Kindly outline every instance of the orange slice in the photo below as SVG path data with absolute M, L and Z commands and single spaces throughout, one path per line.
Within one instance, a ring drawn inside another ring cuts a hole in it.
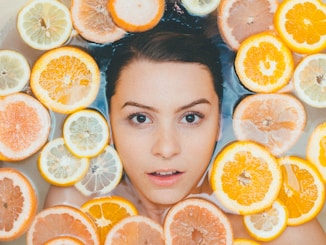
M 264 147 L 255 143 L 247 141 L 236 141 L 228 145 L 218 153 L 213 163 L 210 178 L 211 186 L 218 200 L 223 208 L 230 212 L 245 215 L 260 212 L 271 206 L 278 196 L 282 181 L 282 176 L 280 167 L 274 156 Z
M 280 36 L 293 51 L 300 53 L 316 53 L 326 48 L 326 5 L 320 0 L 294 0 L 290 1 L 282 1 L 279 6 L 276 12 L 274 21 L 276 30 L 277 30 Z
M 259 243 L 252 240 L 247 239 L 243 238 L 236 238 L 238 239 L 234 239 L 233 245 L 260 245 Z
M 197 198 L 190 198 L 181 201 L 173 206 L 168 212 L 164 221 L 164 235 L 166 240 L 165 245 L 180 244 L 203 244 L 226 245 L 231 245 L 233 240 L 233 232 L 229 221 L 223 212 L 216 206 L 212 203 L 206 200 Z
M 316 217 L 324 205 L 325 199 L 325 186 L 321 177 L 317 169 L 309 162 L 299 157 L 290 156 L 277 159 L 281 166 L 284 182 L 279 195 L 279 199 L 285 204 L 289 212 L 288 225 L 299 225 L 309 221 Z
M 54 238 L 49 240 L 50 241 L 45 242 L 44 245 L 85 245 L 80 240 L 71 236 L 61 236 L 61 235 L 59 236 Z
M 206 1 L 200 0 L 181 0 L 181 2 L 183 6 L 187 11 L 189 13 L 192 15 L 201 16 L 205 16 L 211 13 L 216 10 L 220 3 L 220 0 L 204 0 Z
M 45 52 L 34 64 L 31 74 L 30 82 L 31 88 L 36 97 L 46 106 L 53 111 L 60 113 L 70 113 L 89 106 L 96 98 L 100 85 L 100 70 L 94 58 L 84 51 L 79 48 L 65 46 Z
M 281 155 L 291 148 L 298 140 L 302 134 L 306 124 L 306 120 L 307 116 L 304 108 L 301 102 L 293 96 L 288 94 L 283 94 L 274 93 L 270 94 L 256 94 L 248 96 L 241 101 L 234 110 L 233 117 L 233 128 L 235 135 L 238 140 L 250 140 L 264 145 L 275 155 Z
M 112 229 L 112 227 L 116 224 L 121 220 L 129 216 L 133 216 L 138 214 L 136 207 L 129 201 L 121 197 L 115 196 L 109 197 L 104 197 L 92 199 L 88 201 L 81 206 L 82 211 L 86 213 L 95 223 L 97 227 L 97 231 L 100 238 L 101 244 L 103 244 L 108 232 Z
M 136 216 L 130 216 L 123 219 L 112 227 L 112 229 L 108 233 L 104 245 L 121 244 L 146 244 L 165 245 L 164 240 L 163 234 L 163 230 L 162 226 L 151 219 L 147 217 L 138 215 Z
M 165 9 L 165 0 L 127 0 L 129 1 L 121 0 L 109 0 L 107 7 L 111 15 L 113 20 L 118 26 L 127 31 L 132 32 L 141 32 L 149 30 L 156 26 L 159 22 L 163 16 Z
M 27 233 L 26 239 L 27 245 L 42 245 L 46 242 L 54 238 L 61 236 L 65 236 L 72 237 L 76 238 L 82 242 L 82 244 L 93 245 L 98 245 L 100 244 L 95 225 L 89 217 L 80 210 L 76 208 L 69 206 L 62 205 L 58 205 L 53 207 L 44 209 L 37 214 L 30 227 Z
M 221 2 L 218 9 L 217 22 L 220 33 L 224 41 L 234 50 L 238 50 L 240 43 L 250 36 L 266 31 L 274 29 L 274 25 L 273 21 L 275 12 L 278 6 L 278 0 L 221 0 Z
M 261 33 L 255 34 L 246 39 L 241 43 L 235 58 L 235 69 L 241 83 L 248 89 L 254 92 L 259 92 L 264 93 L 275 92 L 286 86 L 289 82 L 292 76 L 294 68 L 294 60 L 291 52 L 280 38 L 270 32 L 265 32 Z
M 13 168 L 0 168 L 0 212 L 1 216 L 0 229 L 0 241 L 9 241 L 17 239 L 25 233 L 29 227 L 36 213 L 38 204 L 36 193 L 31 183 L 27 177 L 19 171 Z
M 110 14 L 107 8 L 108 0 L 72 0 L 70 9 L 73 25 L 79 34 L 84 38 L 89 41 L 97 43 L 104 43 L 113 42 L 118 40 L 122 38 L 126 33 L 124 30 L 116 26 L 112 19 Z
M 28 158 L 39 150 L 46 142 L 50 133 L 51 123 L 51 119 L 49 113 L 41 103 L 33 97 L 24 93 L 14 93 L 0 98 L 0 160 L 11 161 L 19 161 Z

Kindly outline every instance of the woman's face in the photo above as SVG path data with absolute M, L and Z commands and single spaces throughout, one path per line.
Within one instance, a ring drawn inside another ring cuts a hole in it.
M 170 62 L 158 63 L 141 60 L 136 60 L 123 69 L 114 95 L 111 99 L 110 118 L 114 143 L 122 161 L 125 171 L 133 185 L 141 196 L 155 204 L 168 205 L 176 203 L 189 194 L 197 185 L 206 170 L 212 156 L 219 129 L 219 117 L 218 98 L 215 92 L 211 75 L 204 66 L 194 63 L 180 63 Z

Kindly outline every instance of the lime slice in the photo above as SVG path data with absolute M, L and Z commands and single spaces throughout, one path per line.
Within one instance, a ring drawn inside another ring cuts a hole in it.
M 190 14 L 200 16 L 204 16 L 209 14 L 216 10 L 219 5 L 220 1 L 221 0 L 181 0 L 181 2 L 184 7 L 188 12 Z

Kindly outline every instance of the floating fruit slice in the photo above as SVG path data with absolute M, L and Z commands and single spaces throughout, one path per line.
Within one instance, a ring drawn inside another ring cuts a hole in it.
M 260 212 L 270 207 L 277 197 L 282 183 L 282 176 L 279 164 L 273 155 L 264 147 L 255 143 L 247 141 L 236 141 L 226 146 L 216 157 L 213 163 L 210 178 L 211 186 L 222 207 L 230 212 L 245 215 Z
M 165 245 L 180 244 L 203 244 L 226 245 L 231 245 L 233 240 L 233 232 L 229 221 L 223 212 L 216 206 L 212 203 L 206 200 L 197 198 L 190 198 L 181 201 L 171 207 L 166 216 L 164 222 L 164 235 L 166 240 Z
M 129 216 L 133 216 L 138 214 L 136 207 L 129 201 L 121 197 L 115 196 L 111 196 L 109 197 L 104 197 L 92 199 L 88 201 L 81 206 L 82 211 L 86 213 L 95 223 L 97 227 L 97 231 L 100 238 L 101 244 L 103 244 L 108 233 L 111 228 L 121 220 Z
M 26 5 L 19 11 L 17 18 L 17 28 L 20 35 L 24 42 L 35 49 L 42 50 L 49 50 L 63 45 L 70 37 L 72 29 L 72 23 L 68 7 L 59 1 L 47 0 L 35 0 L 31 1 L 28 1 Z
M 95 225 L 89 217 L 80 210 L 76 208 L 69 206 L 62 205 L 58 205 L 53 207 L 44 209 L 37 214 L 30 227 L 27 233 L 26 240 L 28 245 L 42 245 L 46 242 L 50 240 L 59 236 L 65 236 L 74 237 L 82 241 L 82 244 L 93 245 L 98 245 L 100 244 Z
M 325 94 L 326 86 L 326 53 L 318 53 L 305 56 L 301 61 L 296 67 L 294 71 L 293 78 L 293 84 L 294 90 L 298 97 L 303 101 L 309 105 L 313 107 L 322 108 L 326 108 L 326 92 Z
M 252 240 L 241 238 L 236 238 L 238 239 L 234 239 L 233 245 L 260 245 L 260 244 Z
M 278 161 L 281 166 L 284 182 L 279 195 L 279 199 L 285 204 L 289 212 L 288 225 L 299 225 L 309 221 L 316 217 L 322 208 L 325 200 L 325 186 L 321 177 L 317 169 L 309 162 L 301 158 L 292 156 L 279 158 Z
M 122 38 L 126 33 L 124 30 L 116 26 L 112 19 L 110 14 L 107 8 L 108 0 L 72 0 L 70 10 L 74 28 L 75 28 L 80 35 L 87 40 L 92 42 L 99 43 L 104 43 L 113 42 L 118 40 Z
M 49 240 L 50 241 L 45 242 L 44 245 L 84 245 L 84 243 L 78 239 L 74 237 L 70 236 L 61 236 L 61 235 L 59 236 L 54 238 Z
M 112 229 L 108 233 L 104 245 L 121 244 L 147 244 L 164 245 L 163 229 L 162 226 L 151 219 L 147 217 L 138 215 L 136 216 L 130 216 L 123 219 L 112 227 Z
M 38 202 L 36 194 L 33 187 L 31 183 L 27 177 L 19 171 L 13 168 L 0 168 L 0 212 L 1 216 L 0 229 L 0 241 L 8 241 L 17 239 L 25 233 L 33 220 L 37 210 Z
M 15 93 L 0 98 L 0 160 L 11 161 L 19 161 L 28 158 L 39 150 L 46 142 L 50 133 L 51 123 L 51 119 L 49 113 L 41 103 L 33 97 L 24 93 Z
M 294 63 L 292 53 L 280 38 L 270 32 L 263 32 L 250 36 L 241 43 L 235 58 L 235 69 L 241 83 L 248 89 L 254 92 L 259 92 L 264 93 L 275 92 L 286 86 L 289 82 L 292 76 L 294 68 Z
M 216 10 L 220 3 L 220 0 L 181 0 L 181 2 L 184 7 L 187 11 L 189 13 L 193 15 L 201 16 L 205 16 L 211 13 Z
M 224 41 L 234 50 L 238 50 L 240 43 L 250 36 L 266 31 L 274 29 L 274 25 L 273 21 L 275 12 L 278 6 L 278 0 L 221 0 L 221 2 L 218 9 L 217 22 L 221 35 Z
M 111 15 L 114 22 L 121 28 L 127 31 L 132 32 L 141 32 L 149 30 L 156 26 L 159 22 L 163 16 L 165 9 L 165 0 L 127 0 L 129 1 L 121 0 L 109 0 L 107 7 Z
M 291 148 L 298 140 L 302 134 L 306 124 L 306 120 L 307 116 L 304 108 L 301 102 L 293 96 L 288 94 L 274 93 L 269 94 L 259 94 L 249 95 L 240 102 L 235 109 L 233 115 L 233 128 L 235 135 L 238 140 L 250 140 L 264 145 L 275 155 L 281 155 Z
M 289 47 L 294 51 L 300 53 L 316 53 L 326 48 L 326 30 L 325 26 L 326 18 L 326 4 L 319 0 L 294 0 L 290 1 L 282 1 L 279 6 L 275 14 L 274 22 L 276 30 L 277 30 L 280 36 Z

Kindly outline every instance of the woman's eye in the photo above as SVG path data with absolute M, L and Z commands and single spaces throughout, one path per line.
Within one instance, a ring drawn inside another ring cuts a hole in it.
M 135 124 L 141 124 L 150 123 L 151 121 L 146 115 L 142 114 L 141 114 L 135 113 L 137 114 L 133 114 L 128 117 L 128 119 L 132 121 Z
M 202 114 L 194 113 L 189 113 L 183 117 L 182 121 L 183 123 L 192 124 L 196 124 L 200 122 L 200 121 L 203 117 L 203 115 Z

